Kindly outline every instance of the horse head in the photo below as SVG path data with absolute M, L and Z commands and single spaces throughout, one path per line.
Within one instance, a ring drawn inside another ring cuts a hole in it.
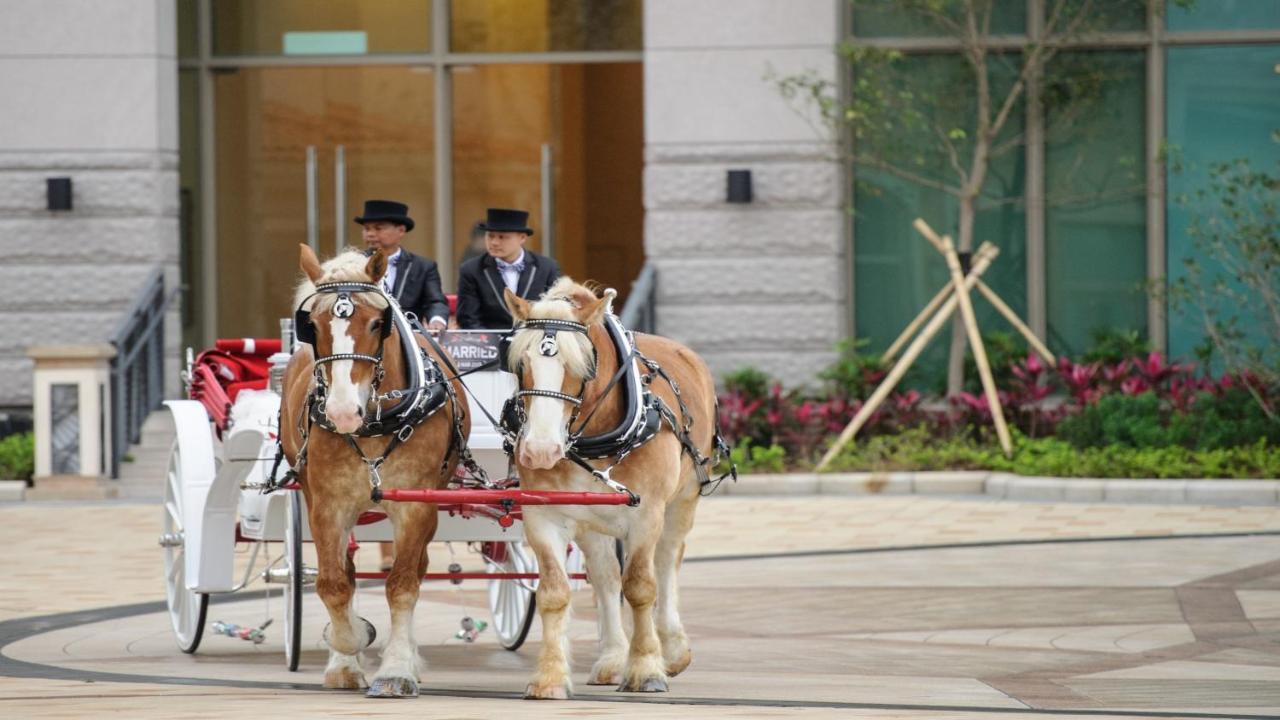
M 295 330 L 300 340 L 311 343 L 315 364 L 316 381 L 325 387 L 325 415 L 339 434 L 355 433 L 360 427 L 383 372 L 383 351 L 393 327 L 389 301 L 377 286 L 387 269 L 386 256 L 376 252 L 367 258 L 360 251 L 348 250 L 321 264 L 309 246 L 301 245 L 300 266 L 306 276 L 297 291 Z M 393 339 L 392 350 L 398 347 Z
M 558 280 L 537 302 L 528 302 L 506 289 L 503 297 L 516 323 L 506 360 L 507 369 L 520 377 L 517 399 L 526 418 L 516 448 L 520 464 L 535 469 L 549 469 L 565 456 L 569 442 L 570 427 L 582 403 L 587 386 L 596 375 L 596 353 L 591 336 L 591 328 L 601 326 L 605 313 L 609 311 L 616 291 L 608 288 L 599 296 L 588 287 L 565 277 Z

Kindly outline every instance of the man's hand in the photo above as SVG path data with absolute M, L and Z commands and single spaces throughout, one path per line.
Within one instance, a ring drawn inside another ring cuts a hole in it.
M 447 323 L 442 319 L 438 317 L 433 317 L 428 324 L 428 330 L 435 332 L 444 331 L 447 327 Z

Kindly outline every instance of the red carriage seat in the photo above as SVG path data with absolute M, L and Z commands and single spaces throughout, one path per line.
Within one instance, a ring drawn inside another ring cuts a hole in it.
M 192 372 L 190 398 L 203 402 L 211 418 L 220 430 L 225 427 L 231 406 L 240 391 L 246 389 L 262 390 L 267 388 L 269 367 L 268 358 L 280 350 L 282 342 L 278 339 L 218 339 L 214 348 L 201 352 L 195 361 Z
M 446 294 L 446 297 L 451 318 L 452 317 L 456 317 L 457 312 L 458 296 L 455 294 Z

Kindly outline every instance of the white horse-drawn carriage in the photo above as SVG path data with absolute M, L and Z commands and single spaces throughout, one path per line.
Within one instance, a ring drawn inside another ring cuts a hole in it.
M 207 622 L 207 606 L 211 594 L 233 593 L 258 580 L 283 588 L 285 654 L 288 669 L 297 670 L 302 642 L 301 612 L 304 587 L 314 582 L 316 570 L 304 564 L 303 544 L 311 539 L 302 493 L 283 481 L 289 465 L 277 460 L 280 377 L 290 355 L 280 352 L 282 340 L 219 340 L 216 347 L 194 356 L 189 349 L 184 377 L 188 399 L 165 402 L 177 432 L 165 479 L 163 545 L 168 607 L 177 643 L 185 653 L 197 651 Z M 519 511 L 495 498 L 458 493 L 459 502 L 441 502 L 435 541 L 474 544 L 487 566 L 485 573 L 428 573 L 425 580 L 487 580 L 492 626 L 502 646 L 515 651 L 526 639 L 535 613 L 537 562 L 525 545 Z M 472 454 L 490 478 L 508 478 L 510 466 L 499 430 L 486 421 L 484 412 L 473 412 L 469 444 Z M 498 333 L 453 331 L 442 339 L 465 372 L 495 357 Z M 474 403 L 481 403 L 492 417 L 516 388 L 514 375 L 494 369 L 470 373 L 466 379 Z M 351 544 L 392 541 L 391 527 L 383 513 L 371 512 L 362 517 L 352 536 Z M 584 580 L 580 552 L 571 549 L 568 564 L 577 583 Z M 358 578 L 380 578 L 386 573 L 360 572 Z M 285 342 L 291 344 L 287 321 L 283 321 Z

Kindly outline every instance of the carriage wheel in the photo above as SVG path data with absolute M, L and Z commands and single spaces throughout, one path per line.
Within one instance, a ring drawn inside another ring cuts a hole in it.
M 301 491 L 296 490 L 288 493 L 289 497 L 286 512 L 285 539 L 285 563 L 288 573 L 284 591 L 285 611 L 285 657 L 288 670 L 292 672 L 298 669 L 301 651 L 301 628 L 303 589 L 306 572 L 302 562 L 302 521 L 303 513 Z
M 185 581 L 185 554 L 183 528 L 183 517 L 184 499 L 179 443 L 175 440 L 170 453 L 167 469 L 164 502 L 163 534 L 160 541 L 164 549 L 164 563 L 167 605 L 177 644 L 184 653 L 194 653 L 200 644 L 207 613 L 208 595 L 187 589 Z
M 523 644 L 530 630 L 536 610 L 536 595 L 532 580 L 490 580 L 488 587 L 489 605 L 495 631 L 504 649 L 515 651 Z M 490 573 L 537 573 L 537 561 L 522 541 L 485 543 L 483 555 Z

